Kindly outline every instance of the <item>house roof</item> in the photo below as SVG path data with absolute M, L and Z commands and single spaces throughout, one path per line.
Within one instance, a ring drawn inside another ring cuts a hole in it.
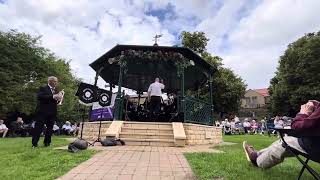
M 269 96 L 269 93 L 267 88 L 262 88 L 264 89 L 253 89 L 253 91 L 255 91 L 265 97 Z

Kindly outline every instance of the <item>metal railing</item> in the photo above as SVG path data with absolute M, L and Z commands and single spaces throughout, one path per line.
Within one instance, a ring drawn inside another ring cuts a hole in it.
M 185 122 L 198 124 L 209 125 L 213 125 L 213 117 L 211 114 L 211 108 L 210 104 L 204 101 L 202 101 L 198 99 L 190 97 L 185 97 L 185 111 L 184 115 Z

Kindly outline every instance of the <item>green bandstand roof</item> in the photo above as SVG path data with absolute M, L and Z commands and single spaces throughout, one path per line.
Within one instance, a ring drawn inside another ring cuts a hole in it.
M 129 56 L 126 58 L 127 70 L 124 74 L 122 86 L 131 89 L 139 91 L 146 91 L 150 83 L 154 82 L 155 77 L 159 77 L 163 79 L 167 92 L 174 92 L 180 89 L 180 82 L 177 73 L 177 67 L 176 62 L 181 61 L 188 62 L 189 65 L 185 67 L 184 71 L 185 73 L 185 89 L 195 89 L 207 82 L 210 75 L 216 69 L 208 63 L 197 54 L 188 48 L 180 47 L 158 46 L 125 45 L 117 45 L 104 54 L 92 63 L 90 65 L 96 72 L 100 70 L 102 71 L 98 74 L 108 83 L 118 85 L 120 67 L 118 63 L 111 63 L 116 58 L 121 56 Z

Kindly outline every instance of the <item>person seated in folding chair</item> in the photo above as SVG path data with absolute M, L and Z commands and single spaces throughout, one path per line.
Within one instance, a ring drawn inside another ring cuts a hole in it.
M 243 143 L 243 148 L 245 152 L 248 161 L 249 161 L 256 166 L 262 168 L 270 168 L 282 162 L 287 157 L 293 157 L 294 155 L 287 149 L 283 145 L 281 140 L 278 140 L 272 144 L 268 147 L 262 150 L 257 151 L 250 145 L 245 141 Z M 301 106 L 301 110 L 296 116 L 291 124 L 291 128 L 299 132 L 315 132 L 319 131 L 320 127 L 320 106 L 318 101 L 313 100 Z M 298 138 L 290 136 L 284 136 L 284 141 L 292 148 L 302 153 L 306 154 L 311 155 L 316 159 L 320 159 L 320 141 L 314 137 L 310 137 Z

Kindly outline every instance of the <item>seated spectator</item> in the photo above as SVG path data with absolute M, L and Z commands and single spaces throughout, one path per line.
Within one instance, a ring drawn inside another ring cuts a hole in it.
M 62 125 L 62 130 L 63 134 L 68 135 L 70 135 L 72 131 L 71 123 L 68 121 L 67 120 L 63 126 Z
M 258 130 L 258 125 L 256 121 L 254 120 L 252 120 L 251 125 L 252 133 L 257 134 Z
M 0 119 L 0 134 L 2 134 L 2 138 L 4 138 L 6 135 L 8 131 L 8 129 L 4 123 L 4 120 Z
M 282 146 L 282 140 L 278 140 L 265 149 L 257 151 L 245 141 L 243 143 L 243 147 L 248 161 L 250 161 L 256 166 L 262 168 L 269 168 L 283 162 L 284 158 L 294 156 L 290 153 Z M 301 106 L 300 112 L 296 116 L 292 121 L 291 128 L 301 132 L 309 132 L 311 133 L 319 131 L 320 125 L 320 102 L 313 100 Z M 316 158 L 320 158 L 320 142 L 317 137 L 299 138 L 288 136 L 283 137 L 288 144 L 288 145 L 303 153 L 308 154 Z
M 274 127 L 277 128 L 284 128 L 284 121 L 278 116 L 276 116 L 274 122 Z
M 231 125 L 229 121 L 227 120 L 229 119 L 225 119 L 224 132 L 225 135 L 231 135 Z
M 235 120 L 234 119 L 230 122 L 231 132 L 233 135 L 235 132 L 235 127 L 236 129 L 235 124 Z
M 243 134 L 244 132 L 243 124 L 239 121 L 238 121 L 236 122 L 235 123 L 235 128 L 234 133 L 237 134 Z
M 266 123 L 264 119 L 263 119 L 259 122 L 261 123 L 260 126 L 260 134 L 263 135 L 264 135 L 264 133 L 266 129 Z
M 251 127 L 251 125 L 249 121 L 248 122 L 248 118 L 245 118 L 244 123 L 243 121 L 243 126 L 245 133 L 248 133 L 250 131 Z
M 60 129 L 58 125 L 57 126 L 56 121 L 53 126 L 53 133 L 56 135 L 60 135 Z
M 75 136 L 77 136 L 79 131 L 79 127 L 78 127 L 77 123 L 75 123 L 71 126 L 72 130 L 70 132 Z
M 18 136 L 24 137 L 27 136 L 28 133 L 26 129 L 25 128 L 24 123 L 21 117 L 17 117 L 16 121 L 13 121 L 11 124 L 12 135 L 13 137 Z
M 220 122 L 219 121 L 215 121 L 215 123 L 216 127 L 220 127 Z

